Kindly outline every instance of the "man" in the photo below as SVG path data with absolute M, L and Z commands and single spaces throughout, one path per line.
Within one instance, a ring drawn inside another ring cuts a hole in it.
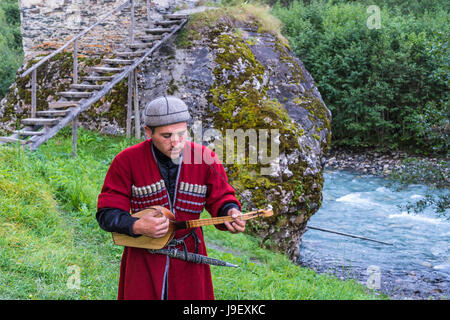
M 131 217 L 130 212 L 134 213 L 155 205 L 164 206 L 174 214 L 177 221 L 198 219 L 204 208 L 214 217 L 230 215 L 235 218 L 233 222 L 215 226 L 219 229 L 235 233 L 245 231 L 245 221 L 239 219 L 241 206 L 235 195 L 234 190 L 226 181 L 226 173 L 213 151 L 203 146 L 187 141 L 187 122 L 190 118 L 187 106 L 182 100 L 171 96 L 163 96 L 152 101 L 145 107 L 145 132 L 149 139 L 122 151 L 113 160 L 105 178 L 104 184 L 98 199 L 98 211 L 96 217 L 101 228 L 110 232 L 117 232 L 136 237 L 142 235 L 157 238 L 166 234 L 169 226 L 168 218 L 152 211 L 140 219 Z M 209 265 L 189 262 L 159 254 L 151 253 L 145 249 L 125 247 L 122 258 L 120 272 L 118 299 L 214 299 L 214 295 Z M 177 230 L 174 238 L 179 240 L 168 245 L 172 248 L 206 255 L 206 249 L 201 228 L 197 228 L 190 230 Z

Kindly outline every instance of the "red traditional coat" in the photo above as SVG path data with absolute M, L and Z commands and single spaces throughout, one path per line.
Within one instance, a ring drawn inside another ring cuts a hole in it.
M 147 140 L 124 150 L 115 157 L 106 175 L 104 184 L 98 199 L 98 209 L 106 207 L 117 208 L 133 213 L 154 205 L 160 205 L 165 207 L 173 213 L 178 221 L 197 219 L 205 207 L 212 217 L 216 217 L 221 207 L 228 202 L 235 202 L 240 206 L 232 187 L 225 182 L 226 174 L 223 168 L 213 151 L 201 145 L 187 142 L 178 170 L 174 200 L 170 199 L 153 152 L 151 140 Z M 163 299 L 164 290 L 167 290 L 167 299 L 214 299 L 214 295 L 209 265 L 192 263 L 158 254 L 151 254 L 145 249 L 125 247 L 122 255 L 119 284 L 118 299 Z M 197 228 L 196 233 L 200 241 L 198 248 L 198 254 L 207 255 L 204 239 L 201 229 Z M 195 240 L 193 236 L 186 238 L 185 243 L 189 252 L 195 252 Z M 177 230 L 174 238 L 181 238 L 191 230 Z M 224 226 L 215 226 L 224 231 Z M 178 249 L 182 250 L 183 246 L 179 245 Z M 206 164 L 210 164 L 214 169 Z

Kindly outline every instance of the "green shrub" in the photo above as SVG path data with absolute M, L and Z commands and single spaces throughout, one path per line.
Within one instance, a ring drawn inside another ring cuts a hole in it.
M 20 66 L 23 60 L 22 40 L 20 26 L 20 13 L 18 5 L 18 1 L 12 0 L 3 0 L 0 4 L 0 100 L 7 92 L 9 87 L 14 80 L 16 71 Z

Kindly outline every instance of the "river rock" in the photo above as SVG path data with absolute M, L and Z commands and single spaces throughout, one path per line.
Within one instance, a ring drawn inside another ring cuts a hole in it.
M 423 261 L 421 264 L 426 267 L 431 268 L 434 266 L 430 263 L 426 261 Z

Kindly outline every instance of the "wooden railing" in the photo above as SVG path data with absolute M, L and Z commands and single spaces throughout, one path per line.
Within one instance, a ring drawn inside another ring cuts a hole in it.
M 44 135 L 31 144 L 31 149 L 34 150 L 41 144 L 53 136 L 75 118 L 80 113 L 99 100 L 117 84 L 129 75 L 129 83 L 133 83 L 133 76 L 131 72 L 137 67 L 149 56 L 156 50 L 167 40 L 170 38 L 179 30 L 184 26 L 187 20 L 184 20 L 181 24 L 172 30 L 169 34 L 165 35 L 163 39 L 159 41 L 147 52 L 138 59 L 131 65 L 125 68 L 122 72 L 118 74 L 99 91 L 95 93 L 85 101 L 79 105 L 73 108 L 71 112 L 56 125 L 48 130 Z M 131 114 L 131 105 L 129 97 L 128 110 L 127 114 Z M 131 118 L 127 116 L 127 120 Z M 128 124 L 126 128 L 129 128 Z

